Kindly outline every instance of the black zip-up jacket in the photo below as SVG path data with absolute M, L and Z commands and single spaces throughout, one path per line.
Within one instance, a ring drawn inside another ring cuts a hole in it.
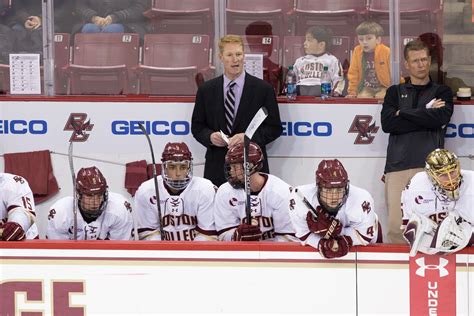
M 384 132 L 390 133 L 385 168 L 385 173 L 424 167 L 426 156 L 435 149 L 444 147 L 444 138 L 446 130 L 446 126 L 449 122 L 453 112 L 453 97 L 450 88 L 444 85 L 440 85 L 431 81 L 425 86 L 414 85 L 409 82 L 389 87 L 385 97 L 381 113 L 382 128 Z M 433 99 L 441 99 L 446 102 L 444 107 L 427 109 L 426 105 Z M 395 113 L 400 110 L 398 117 Z
M 91 23 L 91 18 L 94 16 L 99 16 L 104 18 L 109 15 L 112 17 L 112 23 L 118 23 L 123 24 L 126 28 L 126 32 L 138 33 L 142 39 L 147 31 L 147 20 L 142 13 L 146 11 L 152 6 L 150 0 L 76 0 L 75 12 L 82 20 L 84 22 L 73 27 L 73 33 L 80 31 L 80 30 L 85 23 Z

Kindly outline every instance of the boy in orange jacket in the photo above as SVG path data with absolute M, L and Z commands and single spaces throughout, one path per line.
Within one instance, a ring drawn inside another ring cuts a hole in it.
M 358 38 L 359 44 L 354 48 L 348 73 L 349 84 L 347 97 L 370 98 L 384 98 L 386 90 L 391 84 L 390 71 L 390 48 L 381 43 L 383 33 L 383 29 L 378 23 L 366 21 L 360 24 L 356 29 L 356 33 Z

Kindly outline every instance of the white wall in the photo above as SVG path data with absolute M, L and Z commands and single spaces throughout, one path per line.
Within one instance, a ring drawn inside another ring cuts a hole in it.
M 110 122 L 114 120 L 190 120 L 193 104 L 187 103 L 134 103 L 38 102 L 0 102 L 0 120 L 22 119 L 26 120 L 41 119 L 48 123 L 48 132 L 43 135 L 16 135 L 4 132 L 5 122 L 0 127 L 0 153 L 19 152 L 48 149 L 52 151 L 53 169 L 61 190 L 55 197 L 37 206 L 38 222 L 40 230 L 43 236 L 48 211 L 51 205 L 60 198 L 72 194 L 71 176 L 67 156 L 68 142 L 71 132 L 62 131 L 70 113 L 87 113 L 94 126 L 89 140 L 85 143 L 76 143 L 74 147 L 74 165 L 76 173 L 81 167 L 98 166 L 106 177 L 111 190 L 130 198 L 124 187 L 125 163 L 143 159 L 151 162 L 150 153 L 144 135 L 118 135 L 111 133 Z M 282 104 L 280 108 L 282 121 L 330 122 L 332 126 L 332 137 L 304 136 L 283 136 L 269 146 L 270 164 L 271 172 L 293 185 L 299 185 L 314 182 L 314 172 L 320 160 L 324 158 L 339 158 L 347 169 L 352 184 L 367 189 L 374 197 L 376 211 L 385 228 L 387 216 L 384 199 L 384 186 L 380 179 L 383 174 L 387 136 L 380 128 L 374 135 L 374 143 L 361 145 L 353 144 L 357 134 L 347 132 L 356 115 L 371 115 L 375 124 L 380 125 L 379 113 L 381 105 L 352 104 L 347 106 L 332 104 Z M 201 177 L 203 173 L 204 148 L 188 134 L 184 136 L 173 136 L 151 135 L 157 161 L 165 143 L 169 141 L 186 141 L 193 153 L 195 163 L 194 174 Z M 461 162 L 464 169 L 474 170 L 474 160 L 467 158 L 469 154 L 474 154 L 474 137 L 455 137 L 447 140 L 447 147 L 461 152 Z M 467 123 L 474 127 L 474 106 L 457 107 L 452 121 L 458 126 L 462 123 Z M 0 170 L 4 170 L 3 159 L 0 159 Z M 474 134 L 472 128 L 467 128 L 464 132 Z

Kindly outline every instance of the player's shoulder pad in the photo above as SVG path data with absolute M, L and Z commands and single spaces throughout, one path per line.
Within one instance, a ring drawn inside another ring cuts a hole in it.
M 310 183 L 310 184 L 301 185 L 296 187 L 296 188 L 308 201 L 312 201 L 313 200 L 313 196 L 317 195 L 316 194 L 317 189 L 315 184 L 314 183 Z
M 406 191 L 410 191 L 415 190 L 415 191 L 422 190 L 426 190 L 430 188 L 431 188 L 432 184 L 427 173 L 424 171 L 415 174 L 410 180 L 405 188 Z
M 155 190 L 154 185 L 154 179 L 152 176 L 152 178 L 145 181 L 138 187 L 136 194 L 141 194 L 150 190 Z M 162 176 L 160 175 L 158 177 L 157 175 L 157 180 L 159 187 L 162 182 Z
M 24 177 L 12 174 L 6 173 L 4 173 L 2 179 L 2 183 L 1 181 L 2 188 L 0 188 L 4 191 L 9 191 L 13 193 L 19 193 L 17 192 L 26 193 L 31 193 L 31 190 L 28 181 Z
M 216 190 L 216 186 L 209 180 L 201 177 L 195 176 L 193 176 L 189 185 L 192 190 L 196 190 L 206 192 L 204 193 L 211 192 L 215 195 Z
M 54 209 L 55 213 L 53 217 L 55 221 L 61 221 L 59 222 L 66 221 L 70 216 L 72 219 L 73 215 L 73 209 L 73 197 L 71 196 L 67 196 L 58 200 L 49 208 L 49 212 Z
M 219 196 L 228 194 L 234 190 L 232 186 L 227 182 L 221 184 L 218 189 L 216 193 L 216 196 Z
M 352 217 L 360 218 L 360 216 L 364 216 L 373 212 L 374 212 L 374 200 L 371 194 L 366 190 L 362 188 L 352 185 L 350 185 L 349 191 L 349 195 L 345 204 L 347 209 L 354 209 L 358 212 L 348 212 L 349 220 Z
M 123 195 L 113 192 L 109 191 L 108 195 L 107 212 L 113 213 L 119 215 L 123 214 L 124 213 L 129 213 L 131 210 L 131 204 Z

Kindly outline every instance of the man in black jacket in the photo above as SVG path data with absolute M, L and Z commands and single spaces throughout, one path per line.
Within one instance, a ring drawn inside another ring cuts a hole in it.
M 392 243 L 405 243 L 402 237 L 402 231 L 400 227 L 402 222 L 401 205 L 401 192 L 414 174 L 423 170 L 426 156 L 435 149 L 444 147 L 445 128 L 449 121 L 453 112 L 453 96 L 449 87 L 432 82 L 429 76 L 431 60 L 429 50 L 423 42 L 418 40 L 407 43 L 404 49 L 405 66 L 411 76 L 407 83 L 392 86 L 387 90 L 381 114 L 383 132 L 390 133 L 385 168 L 385 196 L 389 215 L 388 240 Z
M 192 134 L 198 141 L 207 148 L 204 176 L 218 186 L 226 182 L 224 171 L 224 162 L 227 149 L 239 143 L 243 142 L 245 130 L 256 113 L 262 106 L 267 108 L 269 114 L 251 139 L 260 146 L 264 155 L 264 165 L 261 171 L 265 173 L 269 172 L 265 145 L 273 141 L 281 135 L 282 129 L 279 111 L 275 93 L 270 84 L 249 74 L 244 71 L 244 48 L 242 37 L 235 35 L 227 35 L 220 39 L 219 46 L 219 57 L 224 66 L 224 74 L 206 82 L 199 87 L 196 97 L 192 120 Z M 226 134 L 228 142 L 221 135 Z

